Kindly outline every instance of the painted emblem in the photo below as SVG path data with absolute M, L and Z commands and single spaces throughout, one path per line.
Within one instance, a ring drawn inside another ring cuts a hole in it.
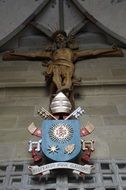
M 59 123 L 52 125 L 54 126 L 50 128 L 49 133 L 50 138 L 54 141 L 57 141 L 62 142 L 60 141 L 64 142 L 67 141 L 71 139 L 73 134 L 73 128 L 69 125 L 68 125 L 63 122 L 64 123 L 60 122 Z
M 71 154 L 74 150 L 75 148 L 75 144 L 71 144 L 66 147 L 65 148 L 65 153 Z
M 80 133 L 80 122 L 77 120 L 44 120 L 42 124 L 42 130 L 43 136 L 41 146 L 43 153 L 50 159 L 54 161 L 68 161 L 74 159 L 79 154 L 81 150 Z
M 52 154 L 57 153 L 58 153 L 59 148 L 57 147 L 59 146 L 53 145 L 51 147 L 50 145 L 48 149 L 49 153 L 54 153 Z

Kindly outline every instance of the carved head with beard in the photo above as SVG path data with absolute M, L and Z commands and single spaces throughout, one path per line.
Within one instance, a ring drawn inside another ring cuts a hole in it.
M 67 35 L 67 33 L 66 32 L 61 30 L 58 30 L 54 32 L 52 36 L 53 42 L 54 42 L 53 45 L 54 45 L 53 49 L 56 50 L 54 49 L 65 48 L 69 48 L 74 49 L 73 46 L 74 48 L 75 40 L 75 36 L 71 34 Z

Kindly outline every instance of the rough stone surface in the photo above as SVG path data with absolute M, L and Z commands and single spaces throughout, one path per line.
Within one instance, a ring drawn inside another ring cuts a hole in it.
M 126 27 L 125 23 L 126 11 L 125 12 L 126 6 L 126 1 L 124 0 L 119 1 L 117 0 L 109 0 L 105 1 L 97 0 L 94 1 L 90 0 L 83 0 L 85 1 L 79 0 L 73 0 L 77 6 L 81 9 L 83 13 L 85 12 L 95 23 L 109 34 L 114 36 L 120 40 L 126 43 Z
M 0 1 L 0 39 L 0 45 L 2 45 L 5 43 L 20 31 L 26 26 L 26 25 L 39 11 L 48 1 L 49 0 L 46 0 L 46 3 L 44 0 L 38 1 L 30 0 L 24 1 L 26 0 L 18 1 L 13 0 L 9 1 L 5 0 L 7 1 Z

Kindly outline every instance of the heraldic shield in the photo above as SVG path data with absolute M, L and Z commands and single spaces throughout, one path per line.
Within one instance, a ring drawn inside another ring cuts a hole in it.
M 45 156 L 54 161 L 68 161 L 73 159 L 77 157 L 81 150 L 80 128 L 80 122 L 77 120 L 44 120 L 42 123 L 42 141 L 41 145 L 42 150 L 45 155 Z

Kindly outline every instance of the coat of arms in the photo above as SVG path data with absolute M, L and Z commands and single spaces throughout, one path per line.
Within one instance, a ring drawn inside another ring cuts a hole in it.
M 94 150 L 94 141 L 85 141 L 80 138 L 89 134 L 94 130 L 94 126 L 88 122 L 86 126 L 81 128 L 79 116 L 86 112 L 80 106 L 72 112 L 71 111 L 72 106 L 69 100 L 64 93 L 60 92 L 52 99 L 50 106 L 51 113 L 42 107 L 38 112 L 40 116 L 44 118 L 41 125 L 40 129 L 36 127 L 33 122 L 28 128 L 29 132 L 41 139 L 38 141 L 29 141 L 29 152 L 31 152 L 34 160 L 35 166 L 28 166 L 33 175 L 41 174 L 45 175 L 49 174 L 51 170 L 60 169 L 70 169 L 74 172 L 79 175 L 85 174 L 89 174 L 92 170 L 93 166 L 89 164 L 91 154 Z M 43 163 L 40 167 L 40 165 L 43 161 L 43 157 L 45 157 L 48 163 Z M 80 156 L 80 162 L 76 163 L 78 159 Z

